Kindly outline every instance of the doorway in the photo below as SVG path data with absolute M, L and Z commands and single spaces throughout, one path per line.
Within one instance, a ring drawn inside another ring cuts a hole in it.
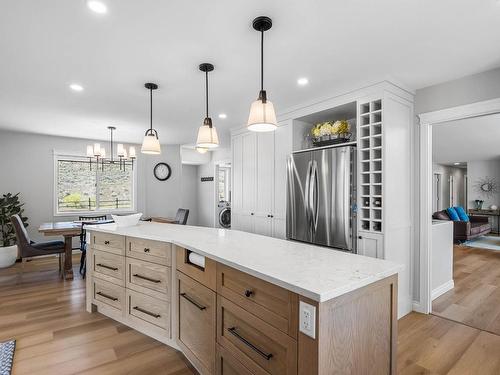
M 500 202 L 500 193 L 488 201 L 485 194 L 477 199 L 476 195 L 481 193 L 477 187 L 479 181 L 497 172 L 493 179 L 500 178 L 500 162 L 496 144 L 500 136 L 500 128 L 492 125 L 500 120 L 500 99 L 498 99 L 421 115 L 420 170 L 421 183 L 420 190 L 420 307 L 419 311 L 436 315 L 486 331 L 500 335 L 500 262 L 500 252 L 477 246 L 470 239 L 457 240 L 456 222 L 449 222 L 450 236 L 455 242 L 449 242 L 451 256 L 448 260 L 452 268 L 453 280 L 445 286 L 449 291 L 441 290 L 437 297 L 433 285 L 433 272 L 440 266 L 435 263 L 436 252 L 433 245 L 435 226 L 433 222 L 433 214 L 448 207 L 462 206 L 471 219 L 467 225 L 471 226 L 475 225 L 472 218 L 475 199 L 484 201 L 486 211 L 495 212 L 495 202 Z M 452 136 L 438 146 L 438 133 L 447 128 L 453 126 Z M 461 131 L 460 126 L 468 130 L 474 129 L 474 137 L 464 137 L 459 141 L 453 138 Z M 437 148 L 443 157 L 455 151 L 455 159 L 436 160 L 434 153 Z M 436 173 L 436 161 L 453 172 L 448 177 L 443 173 Z M 481 124 L 492 122 L 491 127 L 481 128 Z M 490 232 L 475 238 L 490 238 Z M 488 225 L 488 219 L 482 218 L 483 224 Z M 491 155 L 487 154 L 491 148 Z M 442 190 L 449 190 L 447 194 Z M 494 229 L 490 219 L 490 226 Z
M 231 228 L 231 188 L 232 176 L 231 161 L 222 161 L 215 164 L 215 219 L 214 217 L 215 227 L 229 229 Z

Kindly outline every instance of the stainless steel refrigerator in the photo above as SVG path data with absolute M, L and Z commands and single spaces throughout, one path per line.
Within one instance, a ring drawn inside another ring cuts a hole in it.
M 287 238 L 289 239 L 342 249 L 355 252 L 356 216 L 356 150 L 355 146 L 342 146 L 295 152 L 289 157 L 287 165 L 287 197 L 286 226 Z

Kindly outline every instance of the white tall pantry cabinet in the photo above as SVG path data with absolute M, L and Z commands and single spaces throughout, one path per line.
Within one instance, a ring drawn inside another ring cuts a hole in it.
M 287 122 L 279 123 L 279 127 L 275 132 L 263 133 L 257 133 L 244 130 L 233 132 L 232 137 L 232 170 L 233 174 L 232 219 L 232 229 L 240 230 L 280 238 L 285 238 L 286 174 L 286 159 L 292 151 L 291 133 Z
M 233 174 L 232 228 L 280 238 L 286 238 L 286 161 L 291 152 L 310 147 L 305 137 L 315 123 L 329 120 L 356 119 L 357 163 L 357 202 L 353 209 L 357 214 L 357 232 L 354 239 L 359 254 L 393 261 L 405 265 L 399 276 L 398 295 L 399 317 L 412 310 L 412 268 L 413 240 L 412 172 L 413 164 L 411 159 L 413 126 L 413 94 L 386 81 L 374 85 L 289 111 L 279 116 L 280 122 L 277 131 L 269 133 L 254 133 L 241 129 L 232 132 Z

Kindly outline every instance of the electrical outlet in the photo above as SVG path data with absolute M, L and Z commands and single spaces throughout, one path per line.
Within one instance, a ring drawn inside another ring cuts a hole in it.
M 300 300 L 299 305 L 299 331 L 312 338 L 315 339 L 316 323 L 316 307 L 312 305 L 306 303 Z

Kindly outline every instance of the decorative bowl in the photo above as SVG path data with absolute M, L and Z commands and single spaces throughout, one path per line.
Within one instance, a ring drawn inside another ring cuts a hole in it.
M 113 219 L 117 226 L 118 227 L 126 227 L 133 226 L 137 225 L 139 221 L 142 216 L 142 213 L 135 213 L 137 214 L 125 215 L 111 215 Z

